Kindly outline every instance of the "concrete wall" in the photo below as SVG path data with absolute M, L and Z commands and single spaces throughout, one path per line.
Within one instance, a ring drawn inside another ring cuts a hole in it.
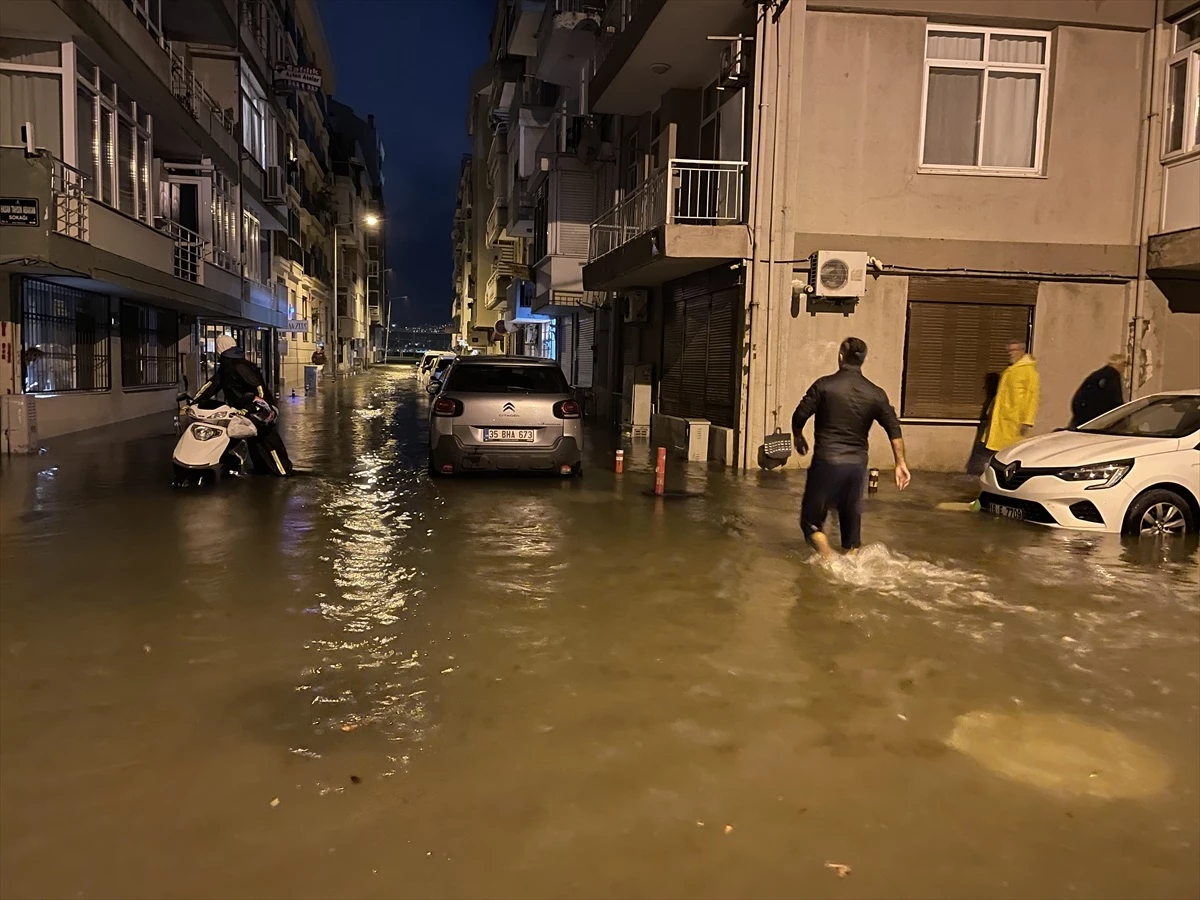
M 169 236 L 94 200 L 88 199 L 89 233 L 91 245 L 97 249 L 106 251 L 124 259 L 139 263 L 167 274 L 174 274 L 174 242 Z
M 811 383 L 819 377 L 837 370 L 837 350 L 844 337 L 855 336 L 867 341 L 869 353 L 863 374 L 884 388 L 899 413 L 903 375 L 908 287 L 908 278 L 888 276 L 874 280 L 854 313 L 847 316 L 835 313 L 810 314 L 802 309 L 789 320 L 787 341 L 777 359 L 781 409 L 780 424 L 787 431 L 792 412 Z M 1125 347 L 1127 287 L 1123 285 L 1042 282 L 1034 312 L 1034 354 L 1040 363 L 1041 399 L 1035 431 L 1041 434 L 1066 425 L 1070 416 L 1070 399 L 1084 378 Z M 962 471 L 970 454 L 977 426 L 956 424 L 919 424 L 910 422 L 903 425 L 910 465 L 921 470 Z M 890 447 L 882 429 L 872 429 L 870 463 L 887 468 L 892 462 Z M 809 459 L 793 459 L 788 465 L 807 466 Z M 762 435 L 751 435 L 752 447 L 761 443 Z
M 913 16 L 810 12 L 807 16 L 802 73 L 804 141 L 800 164 L 800 200 L 797 231 L 825 234 L 880 235 L 1065 244 L 1133 245 L 1144 36 L 1133 32 L 1062 27 L 1053 31 L 1052 80 L 1044 177 L 919 174 L 926 19 Z

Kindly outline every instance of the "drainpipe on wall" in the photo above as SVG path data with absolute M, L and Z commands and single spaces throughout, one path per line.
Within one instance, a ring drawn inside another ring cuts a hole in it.
M 1135 393 L 1144 381 L 1145 367 L 1141 365 L 1140 358 L 1144 351 L 1142 344 L 1147 324 L 1143 316 L 1147 277 L 1148 228 L 1146 220 L 1150 167 L 1158 164 L 1158 156 L 1154 153 L 1152 121 L 1156 117 L 1155 90 L 1158 62 L 1158 41 L 1162 18 L 1162 0 L 1154 0 L 1154 21 L 1143 93 L 1146 113 L 1143 119 L 1140 139 L 1142 164 L 1139 173 L 1139 185 L 1135 218 L 1136 236 L 1138 243 L 1138 262 L 1133 314 L 1130 324 L 1129 348 L 1128 397 L 1133 400 Z

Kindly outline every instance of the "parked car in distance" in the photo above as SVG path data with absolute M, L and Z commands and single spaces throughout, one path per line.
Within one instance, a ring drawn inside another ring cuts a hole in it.
M 1194 534 L 1200 527 L 1200 390 L 1160 393 L 1137 399 L 1076 428 L 1028 438 L 998 453 L 981 477 L 980 505 L 995 515 L 1057 527 L 1148 536 Z
M 581 409 L 556 361 L 524 357 L 477 356 L 459 358 L 450 369 L 430 408 L 429 472 L 436 476 L 472 471 L 546 471 L 568 476 L 582 474 L 583 431 Z
M 418 380 L 421 384 L 426 384 L 435 366 L 440 359 L 447 358 L 453 359 L 456 355 L 451 351 L 426 351 L 417 367 L 416 372 Z
M 447 373 L 456 360 L 454 356 L 444 356 L 436 360 L 428 376 L 427 388 L 431 394 L 435 394 L 440 387 Z

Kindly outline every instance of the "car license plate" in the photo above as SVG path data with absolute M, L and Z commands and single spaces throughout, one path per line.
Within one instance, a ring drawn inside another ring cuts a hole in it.
M 511 442 L 533 442 L 535 439 L 535 434 L 533 430 L 529 429 L 486 429 L 484 433 L 484 440 L 488 442 L 496 441 Z
M 991 510 L 994 516 L 1001 517 L 1021 521 L 1025 516 L 1024 509 L 1005 505 L 995 504 L 991 504 Z

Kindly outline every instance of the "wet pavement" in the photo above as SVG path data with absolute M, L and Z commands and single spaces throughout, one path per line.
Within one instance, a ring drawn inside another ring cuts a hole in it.
M 919 474 L 903 498 L 887 485 L 869 502 L 863 554 L 823 568 L 802 548 L 796 518 L 803 477 L 676 468 L 668 486 L 701 496 L 664 502 L 648 498 L 648 454 L 634 449 L 624 477 L 606 470 L 607 448 L 592 446 L 584 479 L 430 480 L 425 471 L 426 400 L 402 370 L 380 370 L 288 403 L 288 445 L 298 466 L 314 473 L 283 482 L 257 478 L 184 493 L 168 490 L 171 424 L 62 439 L 40 458 L 8 461 L 0 481 L 0 894 L 6 897 L 1196 897 L 1200 892 L 1200 582 L 1196 543 L 1141 544 L 1028 527 L 933 507 L 965 496 L 961 480 Z

